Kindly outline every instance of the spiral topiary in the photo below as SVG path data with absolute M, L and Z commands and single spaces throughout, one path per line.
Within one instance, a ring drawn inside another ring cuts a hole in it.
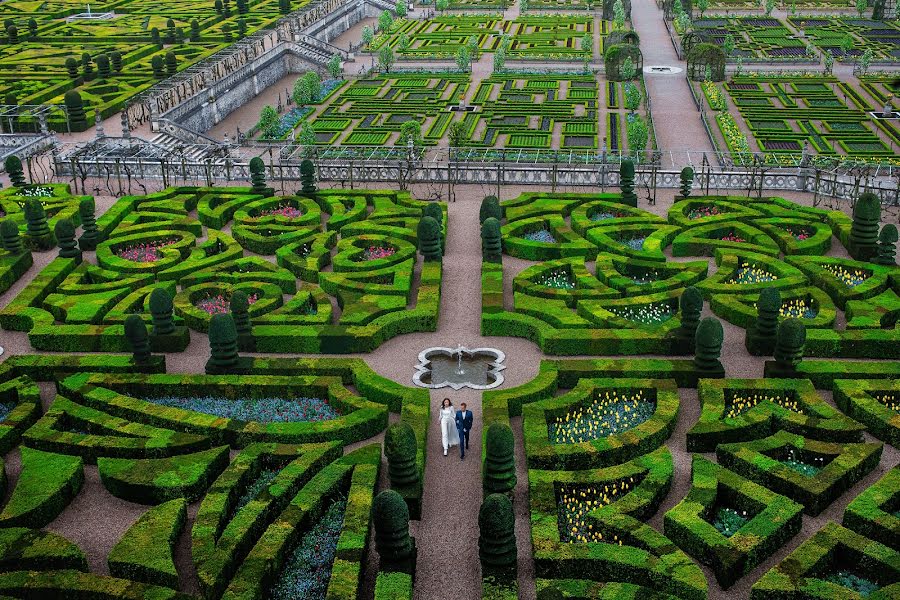
M 399 488 L 415 486 L 419 483 L 419 470 L 416 463 L 417 441 L 412 428 L 407 422 L 401 422 L 390 425 L 386 431 L 384 441 L 384 449 L 388 464 L 389 475 L 392 488 Z
M 442 257 L 441 238 L 441 229 L 439 224 L 436 220 L 429 216 L 425 216 L 420 219 L 417 232 L 419 250 L 426 261 L 440 261 Z
M 690 166 L 682 168 L 680 175 L 680 193 L 683 198 L 688 198 L 690 195 L 694 178 L 694 171 Z
M 75 227 L 70 219 L 59 219 L 55 225 L 54 230 L 55 236 L 60 249 L 59 256 L 62 258 L 73 258 L 80 257 L 81 253 L 77 245 L 75 238 Z
M 64 102 L 71 128 L 75 131 L 83 131 L 87 129 L 88 125 L 82 97 L 77 91 L 72 90 L 66 93 L 64 97 Z
M 774 358 L 777 365 L 782 371 L 795 371 L 802 360 L 805 348 L 806 336 L 806 327 L 800 319 L 794 318 L 784 319 L 778 326 L 777 341 L 774 353 Z
M 378 494 L 373 500 L 371 513 L 375 534 L 376 549 L 379 555 L 382 570 L 404 570 L 410 566 L 415 554 L 415 545 L 409 534 L 409 514 L 407 506 L 400 494 L 392 490 L 387 490 Z
M 231 314 L 214 314 L 211 319 L 209 330 L 209 337 L 211 356 L 207 366 L 207 370 L 213 369 L 220 371 L 226 371 L 236 366 L 239 360 L 237 340 L 238 336 L 234 320 Z
M 501 423 L 495 423 L 489 426 L 486 436 L 486 450 L 483 481 L 483 489 L 486 494 L 499 493 L 510 493 L 515 487 L 517 480 L 515 468 L 514 435 L 509 425 Z
M 637 197 L 634 191 L 634 186 L 635 170 L 633 161 L 629 158 L 622 159 L 620 167 L 620 178 L 621 200 L 624 204 L 635 207 L 637 206 Z
M 747 331 L 746 345 L 749 352 L 755 355 L 769 355 L 773 353 L 777 337 L 777 331 L 782 302 L 779 289 L 770 287 L 763 290 L 759 297 L 757 309 L 758 313 L 757 320 L 753 328 Z
M 881 206 L 879 198 L 874 194 L 867 192 L 860 195 L 854 207 L 848 249 L 852 257 L 861 260 L 869 260 L 877 254 L 877 247 Z
M 481 229 L 483 257 L 483 261 L 499 263 L 502 262 L 502 240 L 500 224 L 499 220 L 493 217 L 490 217 L 484 221 Z
M 898 241 L 898 231 L 896 226 L 892 224 L 886 224 L 881 230 L 879 234 L 878 248 L 877 255 L 873 262 L 881 265 L 890 266 L 896 265 L 896 245 Z
M 96 224 L 95 211 L 95 203 L 93 197 L 87 197 L 82 199 L 79 205 L 79 213 L 81 218 L 83 233 L 79 240 L 79 245 L 82 250 L 94 250 L 98 244 L 102 241 L 102 236 Z
M 313 194 L 317 192 L 317 188 L 315 176 L 315 167 L 312 161 L 307 158 L 300 163 L 300 170 L 301 190 L 303 194 Z
M 9 155 L 5 160 L 4 167 L 11 180 L 12 185 L 20 188 L 26 185 L 26 181 L 21 160 L 16 155 Z
M 0 238 L 2 238 L 2 245 L 3 249 L 11 254 L 16 255 L 24 252 L 24 246 L 19 234 L 18 226 L 10 218 L 0 223 Z
M 146 325 L 142 318 L 138 315 L 132 314 L 125 319 L 124 328 L 125 336 L 132 350 L 135 363 L 145 363 L 151 358 L 149 338 Z
M 249 300 L 247 294 L 241 290 L 237 290 L 232 293 L 230 300 L 230 309 L 238 336 L 252 334 L 252 330 L 249 312 Z
M 261 158 L 255 157 L 250 160 L 249 167 L 251 176 L 252 188 L 253 192 L 263 194 L 267 192 L 265 173 L 265 165 Z
M 517 552 L 515 533 L 515 520 L 512 503 L 505 494 L 490 494 L 484 499 L 479 512 L 479 556 L 483 566 L 497 568 L 507 568 L 516 565 Z
M 700 321 L 696 332 L 694 366 L 702 374 L 719 374 L 725 371 L 719 359 L 724 338 L 723 328 L 719 320 L 713 317 L 706 317 Z
M 28 198 L 24 205 L 24 211 L 26 222 L 26 241 L 30 247 L 42 250 L 48 250 L 55 245 L 55 241 L 53 233 L 49 227 L 45 210 L 39 199 L 35 198 Z
M 166 335 L 171 334 L 176 330 L 173 321 L 173 299 L 169 292 L 164 288 L 158 287 L 151 292 L 149 300 L 149 307 L 152 319 L 153 331 L 153 335 Z
M 703 307 L 704 301 L 702 294 L 694 286 L 689 286 L 682 293 L 679 300 L 680 312 L 680 319 L 681 323 L 679 328 L 675 333 L 678 338 L 684 346 L 685 353 L 689 353 L 694 347 L 696 333 Z
M 488 195 L 482 201 L 479 213 L 480 223 L 484 223 L 489 218 L 494 218 L 501 222 L 502 218 L 502 210 L 498 198 L 492 195 Z
M 423 208 L 422 215 L 423 217 L 427 216 L 433 218 L 440 226 L 443 222 L 443 212 L 440 205 L 435 202 L 430 202 Z

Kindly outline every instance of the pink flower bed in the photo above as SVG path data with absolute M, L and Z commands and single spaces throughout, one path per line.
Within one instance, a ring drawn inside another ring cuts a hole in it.
M 370 261 L 389 257 L 394 255 L 397 252 L 394 248 L 378 246 L 373 246 L 366 248 L 363 254 L 363 261 Z
M 747 241 L 743 238 L 742 238 L 734 233 L 729 233 L 721 238 L 721 240 L 725 241 L 741 243 L 745 243 Z
M 289 204 L 282 204 L 272 209 L 268 209 L 260 212 L 258 216 L 280 216 L 292 219 L 300 217 L 303 214 L 301 210 Z
M 196 302 L 195 306 L 210 315 L 229 313 L 230 307 L 230 300 L 226 298 L 221 294 L 207 297 Z M 257 294 L 252 294 L 248 296 L 248 304 L 253 305 L 259 298 Z
M 122 248 L 116 252 L 117 256 L 123 259 L 135 262 L 155 262 L 161 258 L 161 254 L 157 251 L 163 247 L 175 244 L 177 240 L 160 240 L 151 242 L 129 246 Z
M 693 220 L 721 214 L 723 214 L 716 206 L 700 206 L 689 211 L 687 215 L 689 219 Z

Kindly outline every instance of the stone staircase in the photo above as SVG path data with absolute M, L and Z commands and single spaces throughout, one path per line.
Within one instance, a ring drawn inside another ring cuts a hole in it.
M 185 142 L 177 137 L 166 132 L 160 132 L 150 140 L 150 143 L 166 150 L 171 160 L 178 160 L 182 157 L 189 162 L 202 162 L 215 154 L 215 147 L 201 144 L 189 144 Z M 213 160 L 213 164 L 217 164 L 223 160 L 218 157 Z

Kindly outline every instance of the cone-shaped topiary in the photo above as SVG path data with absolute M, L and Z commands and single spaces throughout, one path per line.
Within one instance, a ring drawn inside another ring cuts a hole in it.
M 265 193 L 267 188 L 265 174 L 265 165 L 261 158 L 255 157 L 250 160 L 249 167 L 251 176 L 252 188 L 255 193 Z
M 441 229 L 439 224 L 436 220 L 429 216 L 425 216 L 420 219 L 417 232 L 419 250 L 426 261 L 440 261 L 442 257 L 441 238 Z
M 436 202 L 429 202 L 423 209 L 422 214 L 423 218 L 425 216 L 433 218 L 440 226 L 443 221 L 443 212 L 440 205 Z
M 304 194 L 312 194 L 318 191 L 317 190 L 315 175 L 315 167 L 312 161 L 308 159 L 301 161 L 300 170 L 301 192 Z
M 241 290 L 235 290 L 231 296 L 230 301 L 230 309 L 238 335 L 247 335 L 252 333 L 249 311 L 249 300 L 247 294 Z
M 488 429 L 486 436 L 486 450 L 483 481 L 483 489 L 486 494 L 512 492 L 517 482 L 515 467 L 514 440 L 513 433 L 509 425 L 501 423 L 493 423 Z
M 484 223 L 489 218 L 494 218 L 501 222 L 502 218 L 502 211 L 497 196 L 490 195 L 485 197 L 482 201 L 479 213 L 480 223 Z
M 479 512 L 479 556 L 484 567 L 504 568 L 514 566 L 516 562 L 517 552 L 515 534 L 515 521 L 512 503 L 505 494 L 490 494 L 484 499 Z
M 135 314 L 131 314 L 126 319 L 124 323 L 124 330 L 126 338 L 132 350 L 135 363 L 146 363 L 150 358 L 150 344 L 146 325 L 142 318 Z
M 896 246 L 898 239 L 898 231 L 896 226 L 892 224 L 886 224 L 881 230 L 879 235 L 878 252 L 874 262 L 882 265 L 891 266 L 896 264 Z
M 417 441 L 412 428 L 407 422 L 401 422 L 390 425 L 386 431 L 384 441 L 384 448 L 388 463 L 389 475 L 392 488 L 400 488 L 418 485 L 419 479 L 419 471 L 416 463 Z
M 694 347 L 694 342 L 704 302 L 702 294 L 694 286 L 689 286 L 682 293 L 679 300 L 681 325 L 675 334 L 684 345 L 683 351 L 689 354 Z
M 73 258 L 80 257 L 81 253 L 77 246 L 75 238 L 75 227 L 70 219 L 59 219 L 55 225 L 54 232 L 60 249 L 59 256 L 62 258 Z
M 152 317 L 153 331 L 153 335 L 167 335 L 172 333 L 176 330 L 173 321 L 173 299 L 169 292 L 164 288 L 158 287 L 151 292 L 149 300 L 149 307 Z
M 407 506 L 400 494 L 392 490 L 387 490 L 378 494 L 373 501 L 371 514 L 375 533 L 376 549 L 380 558 L 382 570 L 398 569 L 403 570 L 403 565 L 409 565 L 415 554 L 415 545 L 409 534 L 409 514 Z
M 868 260 L 877 254 L 877 245 L 881 206 L 879 198 L 873 194 L 868 192 L 860 195 L 854 207 L 848 249 L 852 257 L 861 260 Z
M 2 245 L 3 249 L 11 254 L 16 255 L 24 252 L 24 246 L 19 234 L 18 226 L 10 218 L 0 223 L 0 238 L 2 238 Z
M 688 198 L 690 195 L 694 178 L 694 170 L 690 167 L 685 167 L 681 170 L 680 177 L 680 193 L 683 198 Z
M 21 160 L 16 155 L 9 155 L 5 160 L 4 166 L 6 171 L 10 178 L 12 185 L 20 188 L 26 185 L 26 181 Z
M 229 314 L 217 314 L 212 316 L 209 328 L 209 337 L 211 356 L 208 367 L 212 367 L 217 370 L 227 370 L 237 365 L 239 360 L 237 340 L 238 336 L 233 317 Z
M 694 365 L 697 370 L 704 374 L 713 374 L 722 373 L 724 369 L 719 359 L 724 338 L 723 328 L 719 320 L 713 317 L 706 317 L 700 321 L 696 332 Z
M 55 242 L 54 236 L 49 227 L 47 220 L 46 213 L 42 204 L 38 198 L 28 198 L 25 203 L 24 207 L 24 211 L 26 222 L 26 241 L 30 247 L 42 250 L 48 250 L 54 246 Z
M 635 207 L 637 206 L 637 197 L 634 191 L 634 186 L 635 170 L 633 160 L 626 158 L 622 160 L 620 167 L 620 178 L 621 200 L 624 204 Z
M 489 262 L 494 262 L 498 263 L 502 262 L 502 241 L 500 223 L 496 218 L 490 217 L 484 221 L 481 231 L 482 241 L 483 260 Z
M 91 197 L 87 197 L 82 199 L 79 205 L 79 212 L 81 219 L 83 232 L 79 240 L 79 244 L 82 250 L 93 250 L 102 240 L 101 234 L 96 224 L 95 209 L 95 200 Z
M 82 98 L 78 92 L 73 90 L 66 93 L 64 97 L 64 103 L 66 108 L 69 121 L 71 128 L 76 131 L 83 131 L 88 128 L 87 119 Z
M 746 345 L 749 351 L 755 355 L 771 355 L 774 350 L 777 338 L 778 321 L 781 309 L 781 297 L 778 288 L 769 287 L 763 290 L 759 297 L 757 309 L 758 317 L 754 327 L 747 332 Z
M 794 371 L 802 360 L 805 348 L 806 336 L 806 327 L 800 319 L 794 318 L 789 318 L 784 320 L 779 324 L 774 357 L 776 363 L 783 371 Z

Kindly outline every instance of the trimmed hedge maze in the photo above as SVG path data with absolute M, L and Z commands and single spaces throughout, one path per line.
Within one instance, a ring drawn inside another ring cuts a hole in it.
M 251 328 L 240 336 L 239 347 L 244 351 L 268 352 L 345 353 L 370 351 L 394 336 L 415 331 L 431 331 L 436 327 L 440 296 L 441 261 L 420 262 L 417 251 L 417 228 L 425 204 L 404 193 L 372 191 L 323 191 L 307 196 L 278 197 L 253 192 L 250 188 L 172 188 L 150 196 L 121 198 L 97 223 L 103 238 L 92 261 L 81 255 L 55 258 L 0 314 L 0 325 L 9 330 L 28 332 L 31 344 L 37 350 L 111 352 L 128 350 L 123 321 L 131 315 L 139 315 L 150 326 L 155 322 L 150 297 L 157 288 L 173 298 L 174 318 L 168 332 L 151 331 L 150 342 L 153 351 L 179 352 L 189 344 L 190 330 L 206 332 L 212 315 L 229 311 L 231 295 L 238 290 L 246 294 Z
M 872 49 L 876 61 L 892 61 L 900 57 L 900 30 L 895 22 L 844 17 L 819 18 L 813 17 L 792 17 L 787 21 L 794 27 L 804 31 L 806 37 L 816 46 L 824 52 L 828 52 L 839 61 L 853 61 L 864 53 L 866 49 Z M 853 47 L 848 51 L 843 50 L 841 42 L 848 35 L 853 41 Z
M 0 96 L 7 105 L 62 104 L 65 93 L 74 89 L 80 93 L 89 117 L 84 124 L 72 123 L 75 129 L 82 130 L 92 123 L 94 111 L 99 110 L 104 118 L 119 112 L 131 97 L 146 89 L 167 73 L 154 68 L 153 63 L 172 51 L 176 57 L 175 69 L 180 71 L 231 43 L 244 32 L 250 33 L 270 25 L 282 16 L 280 0 L 264 0 L 240 3 L 236 6 L 226 3 L 217 11 L 211 1 L 202 5 L 186 0 L 151 2 L 144 0 L 120 0 L 90 3 L 93 16 L 108 12 L 116 13 L 113 19 L 67 19 L 87 11 L 85 3 L 66 0 L 55 0 L 48 2 L 20 1 L 2 3 L 0 17 L 5 22 L 4 43 L 0 48 Z M 50 118 L 51 128 L 65 131 L 67 126 L 61 113 Z M 19 122 L 13 127 L 34 130 L 35 122 Z M 307 0 L 288 1 L 291 11 L 302 7 Z M 74 74 L 66 65 L 68 58 L 76 61 Z M 101 56 L 107 57 L 107 66 L 103 68 Z M 15 28 L 15 36 L 9 33 L 9 25 Z
M 762 290 L 777 288 L 780 300 L 772 327 L 787 317 L 799 318 L 807 328 L 805 350 L 807 357 L 900 358 L 900 330 L 896 327 L 900 313 L 900 268 L 832 256 L 849 243 L 851 219 L 842 213 L 800 206 L 780 198 L 694 197 L 676 202 L 665 219 L 624 203 L 618 194 L 557 194 L 529 193 L 500 204 L 504 215 L 502 229 L 503 263 L 484 262 L 482 273 L 482 334 L 525 337 L 550 355 L 582 355 L 691 354 L 693 345 L 685 342 L 681 298 L 685 288 L 696 287 L 716 316 L 745 330 L 747 348 L 756 355 L 771 353 L 754 338 Z M 846 326 L 836 327 L 839 314 L 846 320 Z
M 321 597 L 354 600 L 362 593 L 362 571 L 370 537 L 370 514 L 382 460 L 381 445 L 363 443 L 386 428 L 390 411 L 395 413 L 415 431 L 417 452 L 410 460 L 421 481 L 425 460 L 424 436 L 429 418 L 429 394 L 425 390 L 400 386 L 377 375 L 358 359 L 256 359 L 247 365 L 249 376 L 138 373 L 147 369 L 120 355 L 92 356 L 13 356 L 0 365 L 0 399 L 6 412 L 0 436 L 5 453 L 17 446 L 21 466 L 13 486 L 3 477 L 0 485 L 10 490 L 0 515 L 0 586 L 4 597 L 83 598 L 190 598 L 178 591 L 198 586 L 203 597 L 228 599 Z M 80 495 L 87 472 L 96 472 L 109 494 L 148 508 L 121 536 L 108 555 L 109 576 L 89 572 L 86 557 L 75 541 L 88 541 L 91 531 L 74 541 L 45 531 Z M 269 410 L 278 397 L 300 406 L 309 398 L 334 410 L 332 417 L 320 420 L 308 412 L 278 413 Z M 55 382 L 59 390 L 49 410 L 41 416 L 39 381 Z M 190 574 L 174 548 L 190 543 Z M 240 407 L 250 407 L 255 421 L 228 417 Z M 417 504 L 422 493 L 421 487 L 402 490 L 408 502 Z M 188 516 L 187 504 L 195 502 L 199 505 Z M 357 444 L 356 450 L 344 452 L 347 444 Z
M 768 17 L 731 17 L 725 18 L 714 17 L 695 20 L 694 25 L 697 32 L 714 44 L 722 46 L 727 35 L 731 35 L 734 42 L 734 49 L 728 59 L 735 60 L 739 57 L 745 62 L 818 62 L 818 56 L 809 57 L 805 43 L 801 39 L 797 39 L 795 33 L 780 20 Z

